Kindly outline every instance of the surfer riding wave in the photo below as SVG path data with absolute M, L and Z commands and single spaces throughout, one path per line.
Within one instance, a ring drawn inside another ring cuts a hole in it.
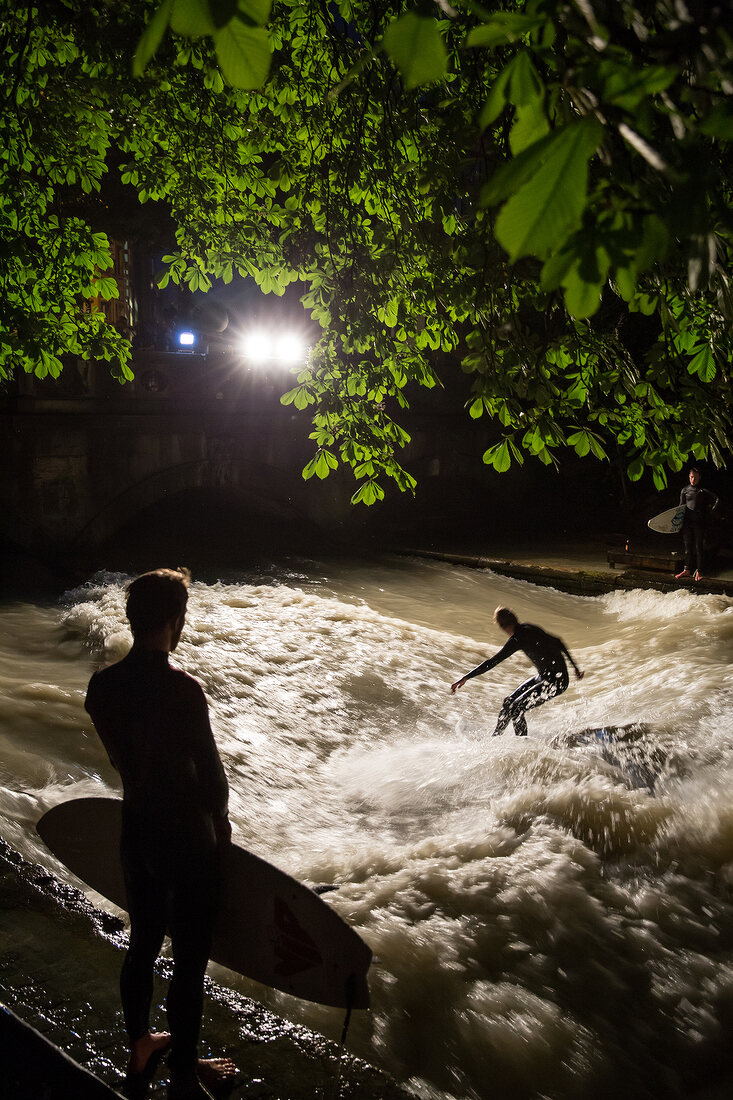
M 494 614 L 494 621 L 508 636 L 508 640 L 497 654 L 483 662 L 451 685 L 452 695 L 470 679 L 483 674 L 517 652 L 524 652 L 537 669 L 537 675 L 526 681 L 503 701 L 493 736 L 502 735 L 512 721 L 517 736 L 527 736 L 525 712 L 566 691 L 569 682 L 566 657 L 573 667 L 577 679 L 582 679 L 584 674 L 579 668 L 561 639 L 530 623 L 520 623 L 515 613 L 505 607 L 498 607 Z

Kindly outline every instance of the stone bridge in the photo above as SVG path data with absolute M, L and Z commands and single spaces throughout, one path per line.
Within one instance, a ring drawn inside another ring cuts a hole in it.
M 18 548 L 41 554 L 74 554 L 103 546 L 144 511 L 187 494 L 203 509 L 198 521 L 205 525 L 207 499 L 229 499 L 256 524 L 258 515 L 330 529 L 352 511 L 348 501 L 354 482 L 331 477 L 325 483 L 303 482 L 300 471 L 312 453 L 307 416 L 281 404 L 280 396 L 289 386 L 289 375 L 249 370 L 227 358 L 180 353 L 145 352 L 134 359 L 135 381 L 120 387 L 102 366 L 68 365 L 58 380 L 16 379 L 1 402 L 3 478 L 0 494 L 0 538 Z

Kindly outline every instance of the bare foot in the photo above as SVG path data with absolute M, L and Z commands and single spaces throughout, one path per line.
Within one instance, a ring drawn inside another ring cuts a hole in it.
M 144 1073 L 148 1068 L 152 1059 L 161 1057 L 170 1044 L 170 1034 L 166 1032 L 155 1033 L 149 1031 L 133 1043 L 127 1068 L 127 1074 L 132 1076 Z
M 200 1079 L 206 1088 L 215 1091 L 231 1087 L 238 1072 L 238 1068 L 234 1062 L 228 1058 L 198 1059 L 197 1071 Z
M 230 1058 L 198 1058 L 198 1075 L 208 1089 L 215 1089 L 224 1085 L 229 1085 L 240 1071 Z
M 199 1059 L 195 1071 L 180 1073 L 172 1072 L 168 1089 L 168 1100 L 207 1100 L 213 1096 L 229 1092 L 233 1088 L 238 1069 L 234 1062 L 227 1058 L 217 1058 L 213 1059 Z

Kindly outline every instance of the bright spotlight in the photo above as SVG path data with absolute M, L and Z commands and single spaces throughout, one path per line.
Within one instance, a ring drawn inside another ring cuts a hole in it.
M 244 337 L 242 343 L 242 348 L 244 353 L 247 358 L 255 362 L 262 362 L 272 358 L 272 353 L 273 347 L 272 340 L 268 333 L 261 331 L 253 331 Z
M 181 331 L 178 336 L 179 345 L 183 347 L 192 347 L 195 343 L 195 334 L 190 331 Z
M 295 333 L 284 333 L 276 338 L 274 346 L 274 357 L 284 363 L 292 364 L 298 362 L 303 356 L 304 348 L 301 340 Z

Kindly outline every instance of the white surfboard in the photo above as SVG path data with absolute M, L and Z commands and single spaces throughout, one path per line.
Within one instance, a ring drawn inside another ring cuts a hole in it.
M 226 855 L 218 917 L 210 959 L 259 982 L 310 1001 L 338 1007 L 367 1008 L 370 1000 L 366 976 L 373 953 L 356 932 L 314 891 L 247 850 L 232 843 Z M 123 910 L 128 908 L 119 852 L 122 801 L 109 798 L 78 798 L 57 805 L 43 815 L 35 828 L 48 848 L 72 873 Z
M 685 506 L 681 505 L 670 509 L 651 518 L 648 522 L 648 527 L 653 530 L 660 533 L 677 533 L 681 530 L 684 518 Z

